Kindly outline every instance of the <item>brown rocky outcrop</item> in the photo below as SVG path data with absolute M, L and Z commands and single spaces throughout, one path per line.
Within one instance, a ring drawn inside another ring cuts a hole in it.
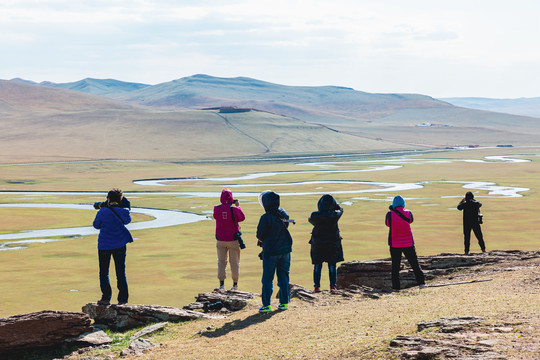
M 215 312 L 219 311 L 224 312 L 237 311 L 242 309 L 247 305 L 249 301 L 255 297 L 259 296 L 261 295 L 257 293 L 235 290 L 225 290 L 215 289 L 214 291 L 205 293 L 199 293 L 196 298 L 196 302 L 187 305 L 182 308 L 192 310 L 201 310 L 205 312 Z
M 146 325 L 151 323 L 164 322 L 179 322 L 193 320 L 202 318 L 211 319 L 221 318 L 222 316 L 210 315 L 199 312 L 172 307 L 155 305 L 119 305 L 101 306 L 96 303 L 89 303 L 82 308 L 83 312 L 87 314 L 94 320 L 96 324 L 102 324 L 114 330 L 122 331 Z
M 499 327 L 487 324 L 484 318 L 472 316 L 461 316 L 463 317 L 444 318 L 434 321 L 425 322 L 417 324 L 419 332 L 428 328 L 437 328 L 429 337 L 424 337 L 420 334 L 410 335 L 400 335 L 391 341 L 389 349 L 392 353 L 397 353 L 401 359 L 468 359 L 485 360 L 506 359 L 506 357 L 498 353 L 496 345 L 508 335 L 514 332 L 514 327 Z
M 55 311 L 46 310 L 39 312 L 29 313 L 2 318 L 0 318 L 0 354 L 4 354 L 10 351 L 31 348 L 52 346 L 61 343 L 67 339 L 79 337 L 81 334 L 93 331 L 90 318 L 87 314 L 75 312 Z
M 432 280 L 440 276 L 448 275 L 457 270 L 494 263 L 499 263 L 520 260 L 526 260 L 540 257 L 540 251 L 500 250 L 485 253 L 468 255 L 444 253 L 438 255 L 428 256 L 422 256 L 418 258 L 427 280 Z M 381 259 L 382 260 L 344 262 L 340 265 L 337 272 L 339 288 L 350 288 L 356 286 L 367 286 L 376 289 L 391 289 L 391 259 Z M 414 275 L 405 258 L 403 258 L 400 272 L 401 286 L 403 288 L 411 287 L 417 285 Z

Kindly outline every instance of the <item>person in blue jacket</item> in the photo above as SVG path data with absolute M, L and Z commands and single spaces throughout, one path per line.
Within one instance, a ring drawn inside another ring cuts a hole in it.
M 277 282 L 280 289 L 279 294 L 279 310 L 287 310 L 290 299 L 289 279 L 289 275 L 292 247 L 292 238 L 288 230 L 289 220 L 289 216 L 285 210 L 280 207 L 280 198 L 278 194 L 272 191 L 264 191 L 260 197 L 260 201 L 265 210 L 259 221 L 256 235 L 258 240 L 258 244 L 263 250 L 261 254 L 263 264 L 262 285 L 262 306 L 258 311 L 263 313 L 272 311 L 271 304 L 271 298 L 273 290 L 273 284 L 274 274 L 277 273 Z
M 112 291 L 109 279 L 109 268 L 111 255 L 115 264 L 118 292 L 118 304 L 122 305 L 127 303 L 129 298 L 127 280 L 125 272 L 126 246 L 127 243 L 133 242 L 133 238 L 129 231 L 125 226 L 131 222 L 130 209 L 129 201 L 124 197 L 121 189 L 112 189 L 108 193 L 106 202 L 100 204 L 100 208 L 96 215 L 93 224 L 94 228 L 99 229 L 98 243 L 99 273 L 100 285 L 102 296 L 97 305 L 109 305 L 112 295 Z

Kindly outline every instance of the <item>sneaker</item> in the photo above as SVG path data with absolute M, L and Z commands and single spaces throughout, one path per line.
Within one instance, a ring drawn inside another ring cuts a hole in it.
M 104 300 L 102 299 L 98 301 L 97 300 L 97 304 L 101 306 L 106 306 L 110 305 L 110 301 L 108 300 Z
M 236 286 L 232 286 L 234 287 L 231 287 L 230 291 L 237 291 L 238 289 L 238 287 Z
M 420 290 L 421 289 L 424 289 L 428 287 L 427 285 L 423 284 L 419 285 Z
M 335 286 L 330 286 L 330 290 L 337 290 L 337 287 Z
M 126 302 L 118 302 L 117 306 L 118 305 L 126 305 L 127 304 L 127 300 Z
M 220 285 L 218 288 L 218 290 L 225 290 L 225 286 L 224 285 Z
M 320 287 L 315 287 L 313 292 L 316 293 L 317 293 L 321 292 Z
M 278 309 L 281 310 L 288 310 L 288 304 L 279 304 Z
M 266 306 L 264 306 L 259 309 L 259 313 L 264 313 L 271 312 L 272 310 L 270 305 Z

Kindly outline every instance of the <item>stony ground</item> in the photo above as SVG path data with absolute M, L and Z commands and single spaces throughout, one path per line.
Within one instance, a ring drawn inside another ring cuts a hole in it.
M 312 302 L 293 299 L 289 311 L 277 311 L 267 314 L 258 314 L 259 300 L 254 301 L 244 310 L 230 314 L 227 318 L 218 320 L 203 320 L 178 324 L 169 324 L 164 331 L 147 339 L 161 345 L 142 355 L 126 358 L 151 359 L 372 359 L 398 359 L 402 358 L 423 359 L 538 359 L 540 352 L 540 258 L 478 266 L 458 271 L 436 280 L 432 284 L 473 281 L 477 282 L 423 289 L 413 288 L 382 296 L 378 299 L 357 295 L 326 291 L 316 295 L 317 300 Z M 66 357 L 71 360 L 112 359 L 119 357 L 122 346 L 120 342 L 110 348 Z M 432 323 L 441 319 L 458 323 Z M 462 319 L 473 319 L 468 322 Z

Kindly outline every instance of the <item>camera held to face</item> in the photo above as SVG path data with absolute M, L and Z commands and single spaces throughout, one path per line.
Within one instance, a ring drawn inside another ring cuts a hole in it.
M 98 210 L 103 207 L 108 207 L 108 202 L 106 201 L 104 202 L 95 202 L 93 205 L 96 210 Z
M 238 241 L 241 250 L 242 249 L 247 248 L 241 236 L 242 234 L 242 232 L 238 232 L 234 234 L 234 239 Z

